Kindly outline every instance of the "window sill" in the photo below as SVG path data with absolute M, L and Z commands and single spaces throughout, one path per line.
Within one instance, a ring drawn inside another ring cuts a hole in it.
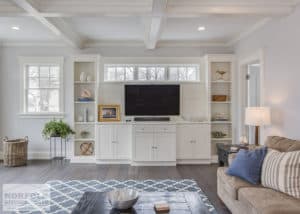
M 64 112 L 61 112 L 57 113 L 21 113 L 19 114 L 19 118 L 26 119 L 49 119 L 47 118 L 54 119 L 61 119 L 65 117 L 65 113 Z

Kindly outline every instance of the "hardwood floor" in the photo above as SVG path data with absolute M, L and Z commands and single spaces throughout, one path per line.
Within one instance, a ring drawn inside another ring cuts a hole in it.
M 69 162 L 36 160 L 37 161 L 29 161 L 28 166 L 11 168 L 3 167 L 2 162 L 0 165 L 0 177 L 1 193 L 2 191 L 2 184 L 11 183 L 43 183 L 47 181 L 56 179 L 60 180 L 83 179 L 95 179 L 102 180 L 115 179 L 119 180 L 134 179 L 138 180 L 149 179 L 192 179 L 196 180 L 200 188 L 203 190 L 217 210 L 219 214 L 225 214 L 230 213 L 225 206 L 217 196 L 217 186 L 216 177 L 217 165 L 180 165 L 176 167 L 134 167 L 127 165 L 107 165 L 85 164 L 70 164 Z

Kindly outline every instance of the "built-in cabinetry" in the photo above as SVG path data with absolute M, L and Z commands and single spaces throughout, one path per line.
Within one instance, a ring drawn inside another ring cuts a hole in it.
M 71 162 L 95 162 L 95 152 L 96 131 L 97 109 L 98 79 L 99 61 L 99 57 L 95 55 L 84 55 L 80 56 L 75 56 L 72 63 L 73 67 L 73 97 L 74 101 L 73 116 L 75 135 L 71 146 L 72 150 L 71 158 Z
M 97 126 L 97 134 L 96 155 L 96 159 L 105 162 L 105 161 L 112 162 L 125 161 L 127 164 L 131 159 L 132 130 L 132 126 L 128 124 L 103 124 Z
M 158 124 L 154 125 L 148 125 L 142 124 L 144 125 L 134 125 L 133 134 L 133 163 L 136 164 L 151 165 L 155 165 L 158 163 L 163 164 L 167 164 L 176 165 L 176 125 L 170 124 L 172 125 L 162 125 Z
M 234 86 L 233 82 L 234 60 L 234 55 L 220 55 L 209 55 L 205 57 L 207 73 L 208 75 L 209 109 L 209 113 L 211 120 L 210 133 L 211 131 L 211 152 L 212 160 L 217 161 L 217 154 L 216 143 L 222 142 L 223 143 L 232 144 L 234 141 L 233 117 L 234 113 L 234 101 L 233 90 Z
M 210 156 L 211 152 L 210 151 L 211 147 L 209 133 L 210 128 L 209 127 L 209 123 L 205 124 L 206 123 L 192 124 L 184 123 L 186 124 L 178 124 L 177 127 L 177 163 L 185 163 L 189 164 L 198 163 L 210 163 Z

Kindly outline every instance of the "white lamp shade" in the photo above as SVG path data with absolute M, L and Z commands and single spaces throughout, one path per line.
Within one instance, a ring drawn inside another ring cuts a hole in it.
M 257 126 L 268 125 L 271 123 L 270 112 L 270 108 L 266 107 L 247 107 L 246 110 L 245 119 L 245 123 L 246 125 Z

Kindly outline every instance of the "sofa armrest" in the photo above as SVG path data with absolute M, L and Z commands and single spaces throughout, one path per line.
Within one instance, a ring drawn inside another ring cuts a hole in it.
M 230 166 L 232 162 L 235 158 L 237 153 L 231 153 L 230 155 L 229 153 L 228 160 L 228 165 Z

